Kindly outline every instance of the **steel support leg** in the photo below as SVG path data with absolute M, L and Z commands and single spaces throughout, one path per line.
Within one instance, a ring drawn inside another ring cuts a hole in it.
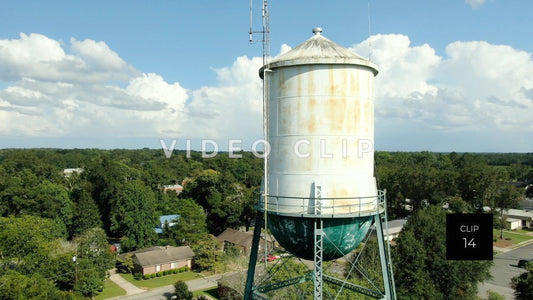
M 374 217 L 378 242 L 379 252 L 381 263 L 381 267 L 385 292 L 385 299 L 390 300 L 396 299 L 394 292 L 393 284 L 392 279 L 391 260 L 389 256 L 389 252 L 386 244 L 383 230 L 383 226 L 380 214 L 376 214 Z
M 323 286 L 323 227 L 323 222 L 321 218 L 314 219 L 314 300 L 322 300 Z
M 263 214 L 259 212 L 256 217 L 256 221 L 255 224 L 251 250 L 250 253 L 248 270 L 247 277 L 245 288 L 244 299 L 247 300 L 251 300 L 253 291 L 252 289 L 254 280 L 255 270 L 258 254 L 258 249 L 260 241 L 261 231 L 263 223 Z

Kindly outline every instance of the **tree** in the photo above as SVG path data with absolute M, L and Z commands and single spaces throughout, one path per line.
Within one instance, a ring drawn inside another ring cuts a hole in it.
M 192 300 L 193 298 L 193 293 L 189 291 L 187 284 L 183 281 L 179 280 L 174 284 L 174 294 L 172 295 L 176 296 L 176 299 L 181 300 Z
M 530 263 L 527 267 L 527 271 L 518 276 L 512 278 L 511 280 L 512 286 L 515 290 L 515 295 L 518 300 L 522 300 L 533 299 L 533 264 Z
M 459 180 L 459 189 L 461 198 L 471 204 L 474 208 L 476 212 L 482 212 L 485 200 L 490 200 L 498 186 L 498 182 L 504 175 L 491 168 L 480 156 L 475 156 L 467 153 L 455 162 L 460 173 Z
M 74 288 L 85 296 L 90 297 L 94 297 L 95 292 L 102 287 L 108 270 L 114 267 L 115 263 L 115 257 L 111 252 L 107 241 L 107 237 L 103 229 L 99 228 L 93 228 L 86 231 L 79 236 L 75 237 L 74 241 L 77 245 L 76 257 L 76 261 L 78 272 L 78 280 Z
M 184 198 L 192 198 L 207 211 L 207 223 L 209 232 L 216 235 L 222 232 L 229 227 L 236 227 L 241 224 L 240 217 L 243 211 L 245 200 L 242 185 L 235 182 L 235 178 L 229 172 L 221 173 L 211 169 L 200 171 L 193 181 L 187 183 L 181 197 Z
M 73 294 L 59 291 L 51 280 L 46 280 L 41 274 L 24 275 L 15 271 L 9 270 L 0 277 L 0 299 L 73 299 L 75 298 Z
M 210 270 L 214 269 L 215 264 L 217 261 L 218 255 L 221 250 L 221 245 L 214 236 L 209 235 L 205 238 L 192 245 L 193 250 L 195 254 L 195 267 L 200 270 Z
M 40 268 L 42 264 L 48 260 L 50 251 L 56 247 L 56 240 L 62 236 L 61 227 L 53 220 L 32 216 L 28 216 L 0 218 L 0 256 L 8 262 L 28 271 L 31 271 Z
M 477 284 L 490 277 L 489 269 L 492 263 L 491 261 L 460 261 L 446 260 L 446 235 L 445 231 L 446 215 L 445 211 L 440 207 L 432 206 L 416 213 L 411 216 L 397 239 L 397 245 L 392 253 L 396 287 L 399 298 L 412 299 L 475 299 L 477 291 Z
M 82 234 L 74 239 L 74 240 L 77 245 L 77 258 L 81 261 L 87 261 L 90 265 L 91 269 L 94 269 L 100 276 L 103 280 L 108 270 L 114 267 L 115 263 L 115 256 L 111 251 L 107 241 L 107 237 L 103 229 L 99 228 L 93 228 L 86 231 Z
M 133 274 L 134 268 L 135 270 L 135 265 L 133 259 L 133 254 L 131 253 L 127 253 L 124 257 L 124 259 L 117 258 L 117 260 L 120 264 L 122 268 L 122 270 L 127 272 Z
M 92 198 L 91 194 L 87 188 L 73 191 L 73 196 L 76 200 L 74 211 L 74 215 L 70 232 L 72 236 L 81 234 L 87 230 L 93 228 L 101 228 L 103 224 L 101 219 L 101 215 L 95 202 Z
M 164 231 L 171 239 L 175 241 L 177 245 L 191 245 L 202 239 L 205 239 L 207 235 L 206 216 L 202 207 L 194 202 L 192 199 L 184 198 L 186 199 L 178 199 L 177 212 L 180 216 L 178 223 Z
M 75 289 L 87 297 L 91 297 L 91 299 L 94 299 L 95 294 L 97 290 L 101 289 L 103 286 L 103 280 L 96 270 L 90 268 L 90 264 L 80 264 L 79 267 L 83 267 L 83 272 L 79 272 L 78 280 L 75 286 Z
M 127 239 L 123 245 L 126 248 L 133 249 L 151 246 L 155 240 L 156 236 L 154 229 L 158 221 L 155 209 L 156 205 L 154 193 L 150 188 L 145 186 L 141 181 L 136 180 L 134 181 L 129 181 L 122 185 L 116 193 L 115 197 L 111 200 L 110 217 L 111 225 L 110 229 L 112 233 L 118 236 L 122 236 Z
M 505 223 L 504 211 L 517 206 L 520 198 L 520 194 L 515 187 L 509 184 L 504 184 L 496 193 L 494 200 L 494 206 L 499 209 L 500 215 L 500 239 L 503 239 L 503 234 Z

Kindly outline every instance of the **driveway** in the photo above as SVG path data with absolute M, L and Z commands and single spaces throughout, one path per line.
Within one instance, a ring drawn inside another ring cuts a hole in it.
M 132 284 L 118 274 L 114 272 L 110 272 L 112 273 L 109 278 L 111 280 L 121 287 L 123 289 L 126 291 L 126 295 L 133 295 L 145 292 L 146 290 L 141 289 Z
M 522 247 L 505 252 L 494 257 L 494 264 L 491 268 L 490 271 L 493 278 L 484 283 L 479 285 L 478 297 L 487 298 L 486 290 L 491 290 L 503 295 L 508 299 L 514 299 L 514 291 L 511 286 L 511 278 L 519 275 L 526 271 L 522 268 L 518 268 L 517 264 L 519 259 L 533 258 L 533 243 L 529 243 Z

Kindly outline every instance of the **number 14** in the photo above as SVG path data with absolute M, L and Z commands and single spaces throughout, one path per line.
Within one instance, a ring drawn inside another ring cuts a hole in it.
M 476 246 L 475 241 L 474 243 L 474 238 L 473 238 L 469 241 L 468 242 L 467 238 L 463 238 L 464 242 L 464 247 L 467 248 L 470 246 L 470 247 L 475 248 Z

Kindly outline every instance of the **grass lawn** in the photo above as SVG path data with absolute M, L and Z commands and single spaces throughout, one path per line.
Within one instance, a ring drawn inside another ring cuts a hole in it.
M 106 299 L 123 295 L 127 294 L 126 293 L 126 291 L 120 287 L 115 283 L 107 278 L 104 283 L 104 290 L 96 296 L 95 297 L 96 300 L 99 300 Z
M 528 234 L 533 232 L 531 229 L 517 229 L 513 231 L 513 232 L 525 234 Z
M 213 287 L 213 288 L 202 290 L 192 292 L 195 297 L 202 295 L 207 295 L 215 299 L 219 299 L 217 293 L 217 287 Z
M 505 242 L 505 238 L 511 238 L 511 240 L 509 240 L 510 244 L 514 245 L 525 241 L 533 239 L 533 236 L 522 234 L 524 233 L 516 233 L 514 232 L 504 231 L 503 236 Z M 500 234 L 500 230 L 494 230 L 493 232 L 493 236 L 498 238 L 499 239 Z
M 144 280 L 138 280 L 134 279 L 132 274 L 119 274 L 124 278 L 139 288 L 150 289 L 168 285 L 173 285 L 176 281 L 180 280 L 185 281 L 203 277 L 198 274 L 190 271 L 186 272 L 158 277 L 152 279 Z

